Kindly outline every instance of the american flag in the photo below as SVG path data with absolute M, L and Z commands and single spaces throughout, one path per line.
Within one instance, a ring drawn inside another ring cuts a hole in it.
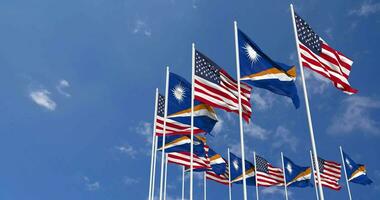
M 228 170 L 226 173 L 219 175 L 212 171 L 207 171 L 206 174 L 206 178 L 210 180 L 212 180 L 225 185 L 229 185 L 229 179 Z
M 272 186 L 280 186 L 284 184 L 284 177 L 282 169 L 280 168 L 273 167 L 268 161 L 261 157 L 256 155 L 256 169 L 257 183 L 259 186 L 263 186 L 267 187 Z
M 169 163 L 172 163 L 180 165 L 185 166 L 185 168 L 190 168 L 191 160 L 191 156 L 190 152 L 175 152 L 171 153 L 167 153 L 167 158 Z M 193 157 L 193 169 L 201 169 L 210 170 L 212 169 L 208 157 L 207 158 L 209 147 L 206 145 L 204 145 L 205 153 L 205 155 L 201 156 L 194 154 Z
M 223 109 L 229 112 L 239 112 L 238 93 L 238 88 L 237 81 L 232 78 L 229 74 L 204 55 L 197 50 L 195 53 L 195 83 L 194 87 L 195 93 L 195 99 L 206 104 L 219 108 Z M 243 117 L 248 123 L 251 115 L 251 105 L 250 103 L 251 87 L 245 84 L 241 83 L 241 99 L 243 110 Z
M 321 158 L 318 158 L 318 163 L 320 172 L 321 182 L 322 186 L 324 186 L 334 190 L 339 190 L 342 188 L 341 187 L 338 182 L 340 180 L 341 176 L 341 164 L 332 161 L 328 161 Z M 315 178 L 317 183 L 318 183 L 318 180 L 316 172 L 315 174 Z
M 302 65 L 309 68 L 323 76 L 329 79 L 333 82 L 334 86 L 348 94 L 352 94 L 357 93 L 357 90 L 351 87 L 348 81 L 348 79 L 353 61 L 338 51 L 329 46 L 320 36 L 316 34 L 310 26 L 300 17 L 294 12 L 298 39 L 298 46 L 299 46 Z
M 167 118 L 166 123 L 166 131 L 165 135 L 167 136 L 171 135 L 186 134 L 191 134 L 191 126 L 187 124 L 184 124 Z M 164 122 L 165 101 L 165 97 L 159 93 L 157 101 L 157 106 L 156 127 L 156 135 L 159 136 L 163 136 Z M 196 127 L 194 127 L 194 134 L 196 134 L 204 132 L 204 131 Z

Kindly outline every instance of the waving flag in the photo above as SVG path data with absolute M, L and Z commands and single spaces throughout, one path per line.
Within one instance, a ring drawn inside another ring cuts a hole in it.
M 238 157 L 232 153 L 230 153 L 230 163 L 231 161 L 229 168 L 230 166 L 231 178 L 231 183 L 233 183 L 242 184 L 243 182 L 242 159 Z M 248 161 L 245 161 L 245 170 L 246 168 L 245 176 L 247 185 L 255 185 L 254 170 L 254 165 Z
M 191 84 L 183 78 L 173 73 L 170 73 L 169 78 L 169 85 L 168 108 L 168 119 L 184 124 L 191 125 Z M 194 101 L 194 125 L 199 129 L 205 132 L 210 133 L 215 125 L 217 121 L 217 117 L 215 112 L 212 107 L 209 106 L 198 101 Z
M 193 151 L 194 149 L 193 160 L 193 169 L 202 169 L 211 170 L 210 162 L 207 156 L 209 149 L 209 148 L 205 143 L 205 138 L 197 136 L 195 137 L 194 138 L 194 146 Z M 191 167 L 190 166 L 191 157 L 190 150 L 190 146 L 186 147 L 188 148 L 182 150 L 178 152 L 172 152 L 167 154 L 168 158 L 168 162 L 173 163 L 184 166 L 187 168 Z
M 310 167 L 302 167 L 297 165 L 288 158 L 284 156 L 284 167 L 286 180 L 287 186 L 294 187 L 303 187 L 312 186 L 310 182 L 312 172 Z
M 341 177 L 341 164 L 332 161 L 328 161 L 321 158 L 318 158 L 318 163 L 320 172 L 321 182 L 322 186 L 324 186 L 334 190 L 339 190 L 342 188 L 341 187 L 338 182 Z M 317 184 L 318 182 L 319 184 L 317 175 L 315 173 L 315 177 Z
M 178 122 L 171 119 L 167 119 L 166 122 L 166 131 L 165 135 L 168 136 L 172 135 L 185 134 L 190 134 L 191 132 L 191 127 L 190 125 Z M 156 128 L 156 135 L 159 136 L 163 136 L 164 120 L 165 99 L 164 95 L 159 94 L 157 102 L 157 107 Z M 196 127 L 194 127 L 194 133 L 196 134 L 204 132 L 204 131 Z
M 280 186 L 284 184 L 284 178 L 282 169 L 280 168 L 273 167 L 268 161 L 261 157 L 256 155 L 256 168 L 257 182 L 259 186 L 263 186 L 267 187 L 272 186 Z
M 343 157 L 346 170 L 347 174 L 348 181 L 351 182 L 363 185 L 368 185 L 372 183 L 372 182 L 373 181 L 368 178 L 365 166 L 361 164 L 358 164 L 354 161 L 344 152 L 343 153 Z
M 288 66 L 284 64 L 274 61 L 269 57 L 252 41 L 242 31 L 238 30 L 238 38 L 239 52 L 240 64 L 241 80 L 244 81 L 253 86 L 261 88 L 266 89 L 276 94 L 290 97 L 292 100 L 295 107 L 298 108 L 300 103 L 295 83 L 296 75 L 296 70 L 295 66 Z
M 351 87 L 348 81 L 348 79 L 353 61 L 338 51 L 329 46 L 320 36 L 316 34 L 310 26 L 298 15 L 294 13 L 297 32 L 298 41 L 297 42 L 299 47 L 302 65 L 311 69 L 317 73 L 331 80 L 336 88 L 337 88 L 348 94 L 352 94 L 357 93 L 357 90 Z
M 174 152 L 189 151 L 190 147 L 191 140 L 190 137 L 186 136 L 178 135 L 175 135 L 171 136 L 166 136 L 165 141 L 165 153 Z M 160 147 L 156 150 L 161 151 L 162 149 L 163 138 L 162 136 L 160 137 L 156 137 L 158 138 L 157 142 L 157 146 Z
M 195 99 L 206 104 L 210 105 L 214 107 L 220 108 L 229 112 L 239 113 L 238 93 L 237 81 L 232 78 L 225 70 L 221 68 L 210 59 L 197 50 L 195 53 Z M 245 84 L 241 84 L 241 100 L 243 108 L 243 117 L 248 123 L 251 116 L 251 105 L 250 103 L 251 87 Z

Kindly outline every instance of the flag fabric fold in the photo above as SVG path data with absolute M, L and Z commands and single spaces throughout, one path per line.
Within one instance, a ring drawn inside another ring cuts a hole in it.
M 267 187 L 274 186 L 280 186 L 284 184 L 284 179 L 283 172 L 281 168 L 273 167 L 267 160 L 262 157 L 256 155 L 256 170 L 257 182 L 258 186 L 263 186 Z
M 296 70 L 295 66 L 290 66 L 274 61 L 261 50 L 247 35 L 240 30 L 238 30 L 238 40 L 239 50 L 240 66 L 241 80 L 255 87 L 266 89 L 276 94 L 286 96 L 292 99 L 293 104 L 297 109 L 300 105 L 300 103 L 295 83 L 296 75 Z
M 334 49 L 330 46 L 316 33 L 314 31 L 309 24 L 296 13 L 294 13 L 297 32 L 297 41 L 300 53 L 301 64 L 304 66 L 309 68 L 315 72 L 331 80 L 335 87 L 339 89 L 348 94 L 352 94 L 357 93 L 356 89 L 352 88 L 348 80 L 352 65 L 353 61 L 346 56 L 340 52 Z
M 225 110 L 225 111 L 239 113 L 238 88 L 237 81 L 232 78 L 227 72 L 216 64 L 210 59 L 200 52 L 196 50 L 195 53 L 195 94 L 195 99 L 206 104 Z M 252 113 L 250 100 L 251 92 L 251 87 L 243 83 L 241 85 L 241 100 L 243 109 L 242 111 L 245 121 L 249 122 Z
M 297 165 L 292 161 L 288 158 L 284 156 L 284 170 L 286 179 L 286 183 L 288 187 L 303 187 L 312 186 L 312 184 L 310 183 L 312 171 L 311 173 L 311 167 L 302 167 Z
M 231 183 L 242 184 L 243 182 L 242 160 L 242 159 L 230 152 L 230 166 L 227 167 L 230 167 L 231 177 Z M 254 165 L 250 162 L 246 160 L 245 162 L 245 166 L 246 172 L 245 171 L 246 184 L 249 185 L 255 185 L 256 181 L 255 183 Z
M 323 186 L 337 191 L 341 189 L 341 186 L 339 185 L 339 181 L 341 177 L 341 164 L 337 163 L 337 162 L 325 160 L 319 157 L 318 158 L 318 162 L 321 180 L 321 185 Z M 315 174 L 316 183 L 319 183 L 318 177 L 316 173 Z
M 361 164 L 358 164 L 349 157 L 349 155 L 344 152 L 343 153 L 343 157 L 347 175 L 347 178 L 349 182 L 355 183 L 363 185 L 368 185 L 372 183 L 372 181 L 367 175 L 367 173 L 365 165 Z

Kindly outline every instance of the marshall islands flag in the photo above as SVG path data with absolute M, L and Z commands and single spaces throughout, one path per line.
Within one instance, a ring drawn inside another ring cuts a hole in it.
M 286 96 L 292 99 L 292 101 L 295 107 L 298 108 L 300 103 L 295 83 L 296 73 L 296 66 L 290 66 L 274 61 L 269 57 L 245 34 L 240 30 L 238 30 L 238 42 L 239 54 L 240 66 L 241 80 L 255 87 L 266 89 L 276 94 Z
M 344 152 L 343 153 L 344 164 L 346 169 L 347 174 L 347 178 L 349 182 L 355 183 L 363 185 L 368 185 L 372 183 L 372 180 L 369 179 L 367 175 L 366 167 L 363 165 L 362 164 L 358 164 L 354 161 Z
M 181 123 L 191 125 L 191 85 L 188 81 L 176 74 L 170 73 L 169 77 L 168 106 L 168 119 L 176 121 Z M 207 133 L 211 132 L 217 121 L 217 117 L 215 112 L 212 107 L 195 100 L 194 103 L 194 128 L 198 128 L 202 130 Z
M 284 168 L 287 186 L 294 187 L 303 187 L 312 186 L 310 182 L 312 173 L 311 171 L 311 167 L 302 167 L 297 165 L 288 158 L 284 156 Z

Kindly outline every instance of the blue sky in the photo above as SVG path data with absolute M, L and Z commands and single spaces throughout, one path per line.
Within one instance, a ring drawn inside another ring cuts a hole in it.
M 265 52 L 276 60 L 291 64 L 297 63 L 288 1 L 256 1 L 154 0 L 138 1 L 116 0 L 70 0 L 62 1 L 40 0 L 33 1 L 11 0 L 1 0 L 0 5 L 0 59 L 1 69 L 0 88 L 2 96 L 0 106 L 0 198 L 24 200 L 109 199 L 145 199 L 148 192 L 150 152 L 149 138 L 153 117 L 155 87 L 163 91 L 166 65 L 171 65 L 171 70 L 190 80 L 191 62 L 191 43 L 195 42 L 199 49 L 235 76 L 235 61 L 233 33 L 233 20 L 237 20 L 240 28 L 248 34 Z M 351 85 L 359 90 L 358 95 L 348 96 L 335 89 L 330 83 L 306 70 L 310 101 L 319 155 L 326 159 L 340 161 L 338 146 L 342 145 L 352 158 L 367 165 L 369 175 L 375 183 L 370 186 L 350 185 L 354 199 L 376 199 L 380 194 L 380 162 L 378 158 L 380 133 L 380 105 L 378 67 L 380 20 L 380 2 L 367 0 L 331 1 L 306 0 L 293 2 L 298 13 L 331 45 L 353 59 L 354 63 L 350 79 Z M 251 124 L 245 126 L 247 156 L 251 161 L 253 149 L 276 165 L 280 165 L 280 151 L 300 165 L 308 165 L 310 144 L 302 91 L 298 80 L 301 108 L 296 111 L 288 99 L 257 89 L 253 93 L 253 119 Z M 239 153 L 238 116 L 218 110 L 220 121 L 208 142 L 215 150 L 226 156 L 228 146 L 235 153 Z M 172 200 L 180 197 L 180 171 L 178 166 L 170 165 L 168 194 Z M 208 181 L 208 199 L 228 199 L 227 187 Z M 313 188 L 301 189 L 291 189 L 291 199 L 311 199 L 315 197 Z M 282 188 L 259 189 L 264 199 L 282 199 Z M 329 199 L 347 199 L 347 194 L 342 180 L 343 188 L 339 193 L 325 188 L 325 196 Z M 195 194 L 199 199 L 202 195 L 202 182 L 197 175 Z M 234 199 L 241 199 L 241 185 L 233 188 Z M 255 187 L 248 187 L 250 200 L 254 198 Z

